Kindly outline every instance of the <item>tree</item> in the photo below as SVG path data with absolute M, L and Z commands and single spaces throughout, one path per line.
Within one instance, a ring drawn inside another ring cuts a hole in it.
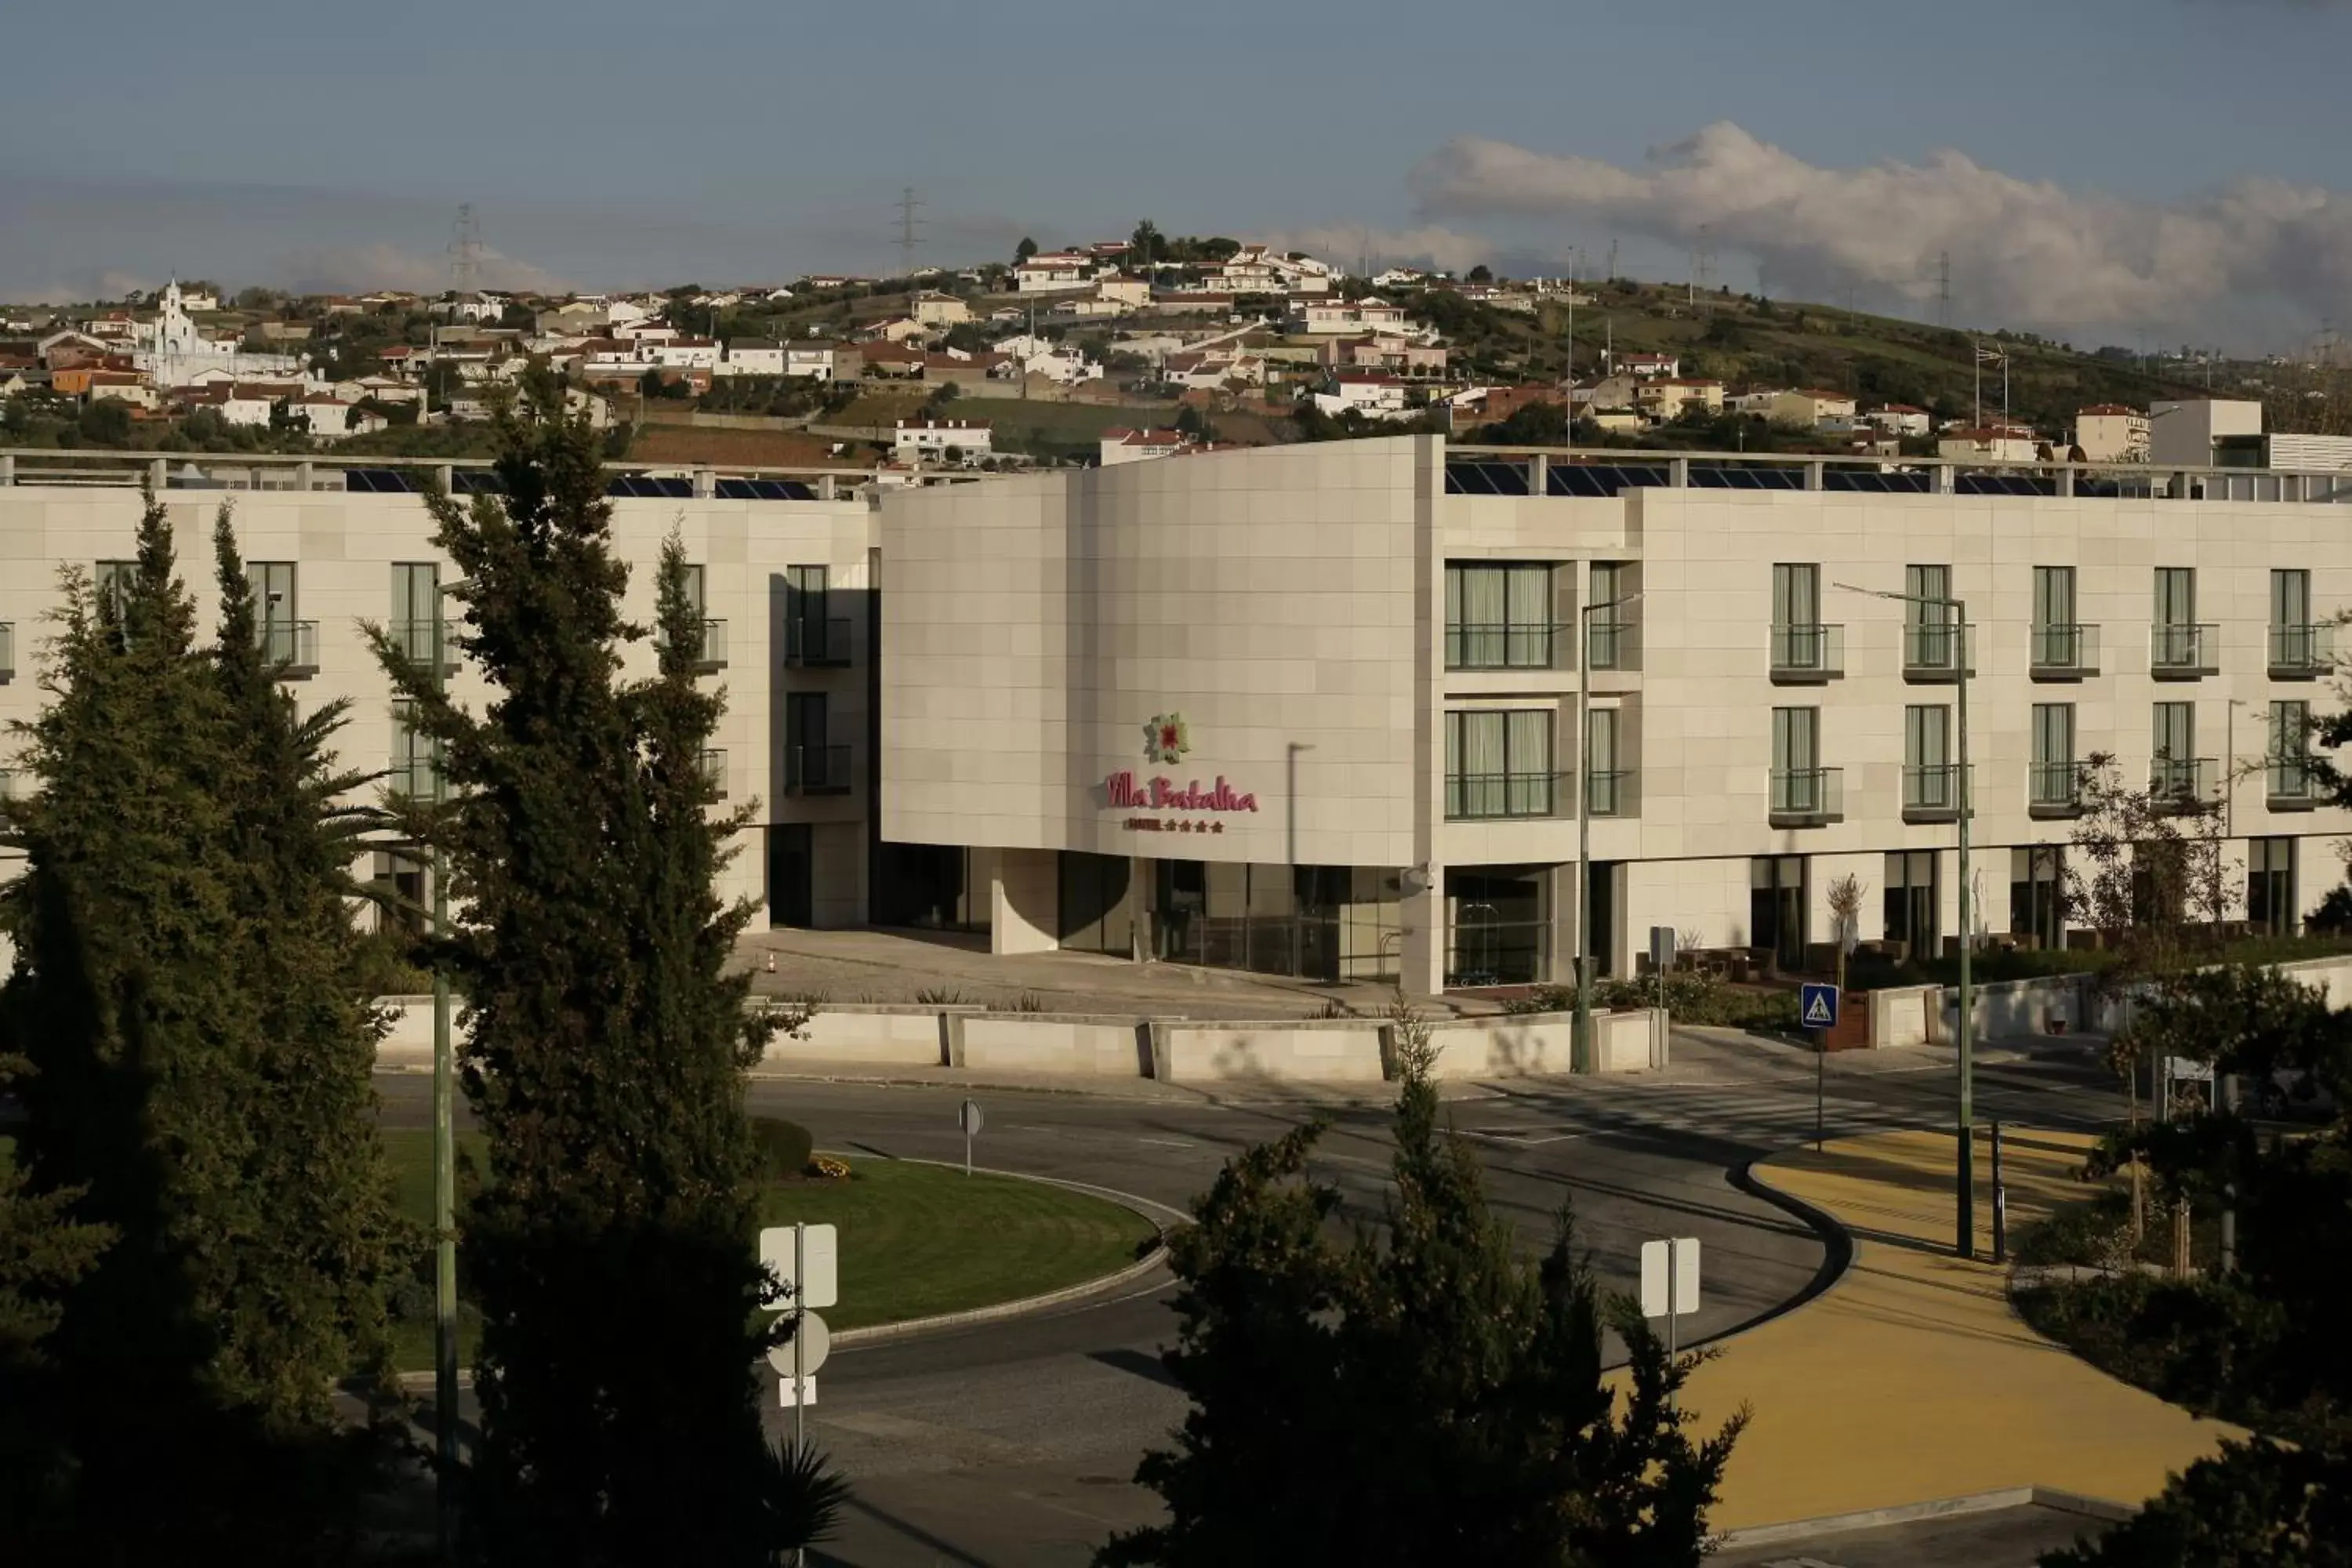
M 1465 281 L 1473 285 L 1492 284 L 1494 275 L 1487 265 L 1482 263 L 1474 266 L 1465 276 Z
M 1166 1500 L 1171 1522 L 1118 1536 L 1097 1555 L 1098 1564 L 1423 1563 L 1696 1565 L 1704 1549 L 1705 1516 L 1746 1413 L 1696 1443 L 1676 1397 L 1699 1356 L 1670 1357 L 1626 1303 L 1605 1304 L 1575 1248 L 1567 1214 L 1540 1260 L 1521 1258 L 1510 1224 L 1489 1212 L 1476 1160 L 1463 1139 L 1438 1127 L 1429 1026 L 1400 1007 L 1393 1188 L 1383 1229 L 1341 1246 L 1328 1235 L 1340 1195 L 1305 1176 L 1319 1123 L 1232 1159 L 1173 1244 L 1181 1337 L 1164 1363 L 1193 1403 L 1173 1447 L 1148 1454 L 1136 1476 Z M 1622 1410 L 1601 1375 L 1602 1323 L 1615 1326 L 1632 1354 L 1631 1387 Z
M 1018 242 L 1015 251 L 1016 263 L 1026 261 L 1038 253 L 1040 248 L 1036 241 L 1033 238 L 1025 237 Z
M 2218 1457 L 2195 1462 L 2137 1514 L 2109 1530 L 2099 1541 L 2043 1554 L 2042 1568 L 2346 1568 L 2352 1563 L 2352 1456 L 2339 1446 L 2294 1448 L 2259 1438 L 2247 1443 L 2225 1442 Z
M 8 807 L 9 838 L 27 868 L 0 900 L 16 962 L 0 999 L 5 1047 L 31 1063 L 21 1151 L 31 1193 L 68 1200 L 75 1224 L 110 1229 L 117 1241 L 64 1292 L 46 1348 L 55 1365 L 38 1418 L 68 1458 L 64 1483 L 35 1520 L 5 1521 L 79 1562 L 239 1552 L 247 1562 L 310 1562 L 347 1548 L 377 1455 L 366 1435 L 345 1431 L 327 1408 L 331 1383 L 353 1369 L 373 1317 L 369 1248 L 312 1252 L 321 1235 L 344 1235 L 351 1162 L 313 1112 L 352 1084 L 351 1062 L 312 1058 L 316 1020 L 276 1005 L 268 987 L 288 984 L 290 1004 L 315 1001 L 309 973 L 262 961 L 279 948 L 253 894 L 286 867 L 257 828 L 268 813 L 218 670 L 194 645 L 194 606 L 177 578 L 166 509 L 151 492 L 139 527 L 136 562 L 102 586 L 68 568 L 40 717 L 20 730 L 40 791 Z M 363 1061 L 355 1073 L 362 1139 L 368 1106 Z M 337 1082 L 292 1083 L 315 1069 Z
M 1168 245 L 1165 237 L 1151 220 L 1147 218 L 1139 222 L 1130 238 L 1129 256 L 1138 265 L 1149 267 L 1165 253 Z
M 749 908 L 720 906 L 712 881 L 753 807 L 721 816 L 702 763 L 722 701 L 696 684 L 702 628 L 677 540 L 663 552 L 658 674 L 644 681 L 620 678 L 621 648 L 646 635 L 621 616 L 626 568 L 614 557 L 598 438 L 542 372 L 495 414 L 502 498 L 428 497 L 440 545 L 463 580 L 461 647 L 497 693 L 479 715 L 461 710 L 383 633 L 378 656 L 445 764 L 448 803 L 394 802 L 404 830 L 446 857 L 457 922 L 434 951 L 468 999 L 462 1083 L 488 1142 L 488 1172 L 466 1210 L 462 1258 L 484 1321 L 476 1373 L 482 1434 L 467 1495 L 475 1551 L 497 1563 L 765 1563 L 782 1547 L 812 1467 L 777 1458 L 762 1440 L 752 1366 L 773 1335 L 751 1323 L 765 1276 L 753 1256 L 753 1150 L 742 1107 L 744 1070 L 757 1059 L 771 1026 L 745 1013 L 746 976 L 722 973 Z

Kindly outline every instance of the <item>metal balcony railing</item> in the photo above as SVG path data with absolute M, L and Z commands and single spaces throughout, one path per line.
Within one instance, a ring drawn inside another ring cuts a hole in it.
M 1836 678 L 1843 674 L 1843 626 L 1815 624 L 1775 624 L 1771 629 L 1769 678 L 1777 681 L 1817 681 Z
M 2217 624 L 2158 624 L 2150 629 L 2150 670 L 2158 679 L 2192 679 L 2217 672 L 2218 636 Z
M 1588 667 L 1597 670 L 1612 670 L 1630 668 L 1635 654 L 1634 622 L 1629 619 L 1602 619 L 1596 617 L 1589 624 Z
M 698 761 L 701 773 L 720 798 L 728 795 L 728 752 L 724 749 L 704 749 L 699 752 Z
M 1903 816 L 1908 822 L 1955 821 L 1965 805 L 1973 814 L 1973 776 L 1964 781 L 1958 763 L 1905 767 L 1903 789 Z
M 851 748 L 845 744 L 831 745 L 791 745 L 786 748 L 786 794 L 799 795 L 847 794 L 851 786 Z
M 2071 624 L 2036 624 L 2030 635 L 2030 674 L 2037 679 L 2075 679 L 2097 674 L 2099 664 L 2099 627 L 2095 625 Z
M 851 625 L 849 617 L 806 616 L 787 619 L 785 661 L 788 666 L 806 668 L 848 666 L 852 661 Z
M 1904 636 L 1904 675 L 1907 680 L 1956 680 L 1965 674 L 1974 673 L 1977 630 L 1973 625 L 1963 627 L 1939 625 L 1907 625 Z
M 306 676 L 316 673 L 319 667 L 319 623 L 314 620 L 289 621 L 265 621 L 257 625 L 256 633 L 265 662 L 276 668 L 280 675 Z
M 1489 624 L 1451 622 L 1445 626 L 1445 661 L 1448 669 L 1554 668 L 1559 625 L 1535 623 Z
M 2082 810 L 2080 768 L 2071 760 L 2063 762 L 2038 762 L 2030 765 L 2028 774 L 2028 815 L 2043 817 L 2077 816 Z
M 426 665 L 433 656 L 436 627 L 439 633 L 444 674 L 454 673 L 459 666 L 457 623 L 450 620 L 404 619 L 393 621 L 387 627 L 387 634 L 402 657 L 413 664 Z
M 430 755 L 419 754 L 404 758 L 394 756 L 385 782 L 387 788 L 395 795 L 420 800 L 430 800 L 436 797 L 438 783 L 437 759 Z
M 2268 669 L 2272 679 L 2316 679 L 2333 669 L 2336 658 L 2336 626 L 2332 624 L 2272 626 L 2268 636 Z
M 1633 769 L 1589 771 L 1586 774 L 1586 811 L 1592 817 L 1617 817 L 1633 815 L 1635 806 L 1633 788 L 1635 774 Z
M 2265 765 L 2265 798 L 2270 808 L 2284 810 L 2312 809 L 2323 803 L 2321 782 L 2311 759 L 2306 756 L 2271 756 Z
M 1445 816 L 1450 820 L 1545 818 L 1558 816 L 1573 805 L 1563 784 L 1566 775 L 1550 772 L 1448 774 L 1445 780 Z
M 1812 826 L 1843 819 L 1843 770 L 1833 767 L 1771 771 L 1769 818 L 1773 826 Z
M 2217 759 L 2204 758 L 2179 759 L 2158 758 L 2151 766 L 2149 793 L 2157 808 L 2184 811 L 2199 809 L 2215 805 L 2220 797 L 2220 770 Z

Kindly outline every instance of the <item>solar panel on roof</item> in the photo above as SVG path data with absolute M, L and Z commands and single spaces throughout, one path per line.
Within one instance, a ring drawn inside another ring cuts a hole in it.
M 1549 468 L 1547 478 L 1547 493 L 1553 496 L 1591 498 L 1602 498 L 1615 493 L 1613 488 L 1604 488 L 1601 476 L 1603 470 L 1586 465 L 1553 465 Z
M 487 469 L 458 469 L 453 475 L 452 491 L 457 494 L 472 495 L 483 494 L 497 495 L 504 493 L 502 481 L 495 471 Z
M 1886 489 L 1885 476 L 1870 470 L 1831 468 L 1824 471 L 1822 484 L 1823 490 L 1858 492 L 1881 492 Z

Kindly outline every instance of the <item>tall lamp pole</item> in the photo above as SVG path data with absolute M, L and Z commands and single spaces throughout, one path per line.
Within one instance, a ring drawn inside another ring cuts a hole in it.
M 1591 618 L 1596 612 L 1615 609 L 1641 598 L 1639 592 L 1601 603 L 1580 605 L 1579 612 L 1579 679 L 1575 742 L 1579 771 L 1575 788 L 1578 836 L 1575 897 L 1576 912 L 1573 960 L 1575 980 L 1570 1065 L 1573 1074 L 1593 1071 L 1591 1037 L 1590 886 L 1590 819 L 1589 800 L 1591 774 L 1589 753 L 1589 714 L 1591 655 Z
M 433 967 L 433 1042 L 436 1414 L 437 1532 L 442 1562 L 454 1562 L 457 1531 L 455 1477 L 457 1459 L 458 1418 L 456 1244 L 455 1240 L 454 1075 L 450 994 L 446 962 L 437 957 Z M 434 696 L 440 698 L 446 690 L 445 597 L 464 583 L 436 585 L 428 652 Z M 428 872 L 432 885 L 432 915 L 436 940 L 446 940 L 448 910 L 443 852 L 437 842 L 429 847 Z M 444 772 L 436 745 L 429 753 L 436 807 L 446 803 Z
M 1973 923 L 1970 827 L 1973 804 L 1969 756 L 1969 688 L 1971 672 L 1968 644 L 1969 626 L 1963 601 L 1956 597 L 1915 595 L 1866 589 L 1838 583 L 1840 589 L 1948 612 L 1948 628 L 1957 637 L 1952 656 L 1956 660 L 1958 783 L 1958 910 L 1960 928 L 1957 1049 L 1958 1094 L 1957 1099 L 1956 1254 L 1964 1260 L 1974 1257 L 1973 1038 L 1973 994 L 1972 974 Z

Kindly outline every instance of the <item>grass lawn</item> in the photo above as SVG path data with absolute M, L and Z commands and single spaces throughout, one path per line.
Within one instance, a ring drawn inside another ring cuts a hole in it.
M 761 1224 L 834 1223 L 840 1226 L 840 1303 L 823 1313 L 830 1328 L 847 1329 L 964 1310 L 1045 1292 L 1109 1273 L 1131 1262 L 1154 1230 L 1150 1222 L 1116 1204 L 1064 1189 L 1001 1176 L 965 1176 L 956 1169 L 859 1157 L 848 1183 L 772 1185 L 762 1196 Z M 382 1133 L 404 1215 L 429 1225 L 432 1203 L 431 1131 L 398 1128 Z M 404 1370 L 431 1367 L 433 1334 L 430 1295 L 410 1291 L 410 1310 L 394 1323 L 395 1361 Z M 460 1363 L 472 1360 L 478 1322 L 464 1298 L 460 1273 Z M 461 1132 L 458 1151 L 482 1162 L 482 1135 Z

